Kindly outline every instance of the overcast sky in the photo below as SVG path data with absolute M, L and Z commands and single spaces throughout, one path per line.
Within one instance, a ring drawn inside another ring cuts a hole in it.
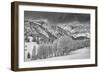
M 24 18 L 27 19 L 46 19 L 51 23 L 64 23 L 68 22 L 66 23 L 74 21 L 85 22 L 89 22 L 90 20 L 90 14 L 81 14 L 77 13 L 79 14 L 75 13 L 65 13 L 51 12 L 41 12 L 37 11 L 39 12 L 35 11 L 24 11 Z

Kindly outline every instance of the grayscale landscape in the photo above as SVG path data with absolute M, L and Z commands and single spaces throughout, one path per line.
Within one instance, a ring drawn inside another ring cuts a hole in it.
M 35 61 L 43 60 L 47 61 L 58 60 L 65 60 L 82 59 L 89 59 L 90 57 L 90 14 L 86 14 L 72 13 L 68 13 L 52 12 L 48 12 L 30 11 L 24 11 L 24 61 Z

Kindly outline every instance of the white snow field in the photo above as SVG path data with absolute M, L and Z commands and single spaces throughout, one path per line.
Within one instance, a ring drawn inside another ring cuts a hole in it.
M 45 59 L 33 60 L 29 60 L 32 61 L 38 61 L 36 62 L 43 61 L 48 61 L 61 60 L 69 60 L 82 59 L 89 59 L 90 57 L 90 47 L 85 47 L 87 48 L 83 48 L 70 52 L 69 55 L 63 56 L 54 57 Z
M 90 48 L 84 48 L 74 51 L 70 52 L 70 54 L 65 56 L 56 57 L 45 59 L 46 60 L 66 60 L 70 59 L 68 60 L 79 59 L 89 59 L 90 57 Z

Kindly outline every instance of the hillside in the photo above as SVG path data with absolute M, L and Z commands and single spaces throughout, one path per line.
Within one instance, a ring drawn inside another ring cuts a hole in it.
M 53 24 L 51 25 L 48 21 L 42 20 L 26 20 L 24 21 L 25 23 L 24 33 L 25 39 L 24 37 L 26 45 L 28 43 L 30 43 L 35 42 L 38 46 L 39 47 L 35 49 L 37 50 L 34 50 L 34 46 L 36 45 L 32 44 L 34 45 L 32 48 L 31 46 L 31 51 L 29 51 L 29 48 L 27 47 L 25 48 L 27 53 L 28 53 L 28 57 L 30 52 L 31 53 L 32 53 L 32 50 L 36 51 L 37 53 L 33 55 L 34 54 L 30 54 L 34 57 L 32 57 L 32 61 L 34 59 L 43 59 L 55 56 L 62 56 L 66 55 L 72 51 L 82 48 L 91 46 L 90 45 L 90 40 L 89 23 L 84 24 L 88 26 L 84 26 L 83 23 L 81 25 L 80 22 L 76 21 L 78 22 L 72 22 L 72 24 L 70 23 L 66 24 L 65 22 L 65 24 L 61 23 L 54 25 Z M 30 38 L 28 37 L 32 37 L 32 39 L 30 42 Z M 28 44 L 27 46 L 29 46 Z
M 51 27 L 47 22 L 41 21 L 38 20 L 38 21 L 33 20 L 35 21 L 29 20 L 25 20 L 25 34 L 24 32 L 25 36 L 27 36 L 25 35 L 30 36 L 34 35 L 33 36 L 35 35 L 43 37 L 41 38 L 46 38 L 52 40 L 54 40 L 60 37 L 61 36 L 65 35 L 75 38 L 79 36 L 80 35 L 81 37 L 83 33 L 84 34 L 88 34 L 88 35 L 84 35 L 82 36 L 87 37 L 90 38 L 88 36 L 89 34 L 89 27 L 87 26 L 88 27 L 79 24 L 79 23 L 73 25 L 73 26 L 70 24 L 67 25 L 65 24 L 53 25 L 55 26 L 51 25 Z

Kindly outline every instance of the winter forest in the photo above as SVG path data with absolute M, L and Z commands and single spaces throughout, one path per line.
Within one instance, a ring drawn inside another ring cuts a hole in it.
M 30 11 L 24 11 L 24 61 L 28 61 L 43 60 L 60 60 L 65 59 L 63 60 L 72 59 L 86 59 L 90 58 L 90 14 L 72 13 L 68 13 L 52 12 L 48 12 Z

